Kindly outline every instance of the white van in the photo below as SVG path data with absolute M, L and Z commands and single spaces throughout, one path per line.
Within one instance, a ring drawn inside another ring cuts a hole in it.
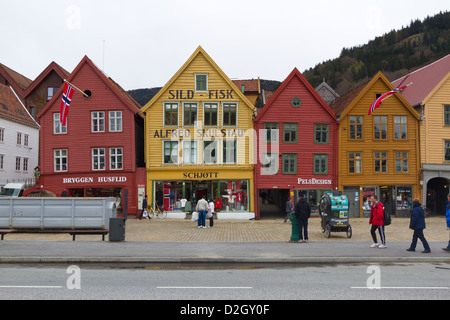
M 0 193 L 0 197 L 20 197 L 23 195 L 25 183 L 8 183 L 1 189 Z

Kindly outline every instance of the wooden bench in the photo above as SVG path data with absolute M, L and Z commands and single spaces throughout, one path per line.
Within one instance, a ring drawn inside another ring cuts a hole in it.
M 106 240 L 105 239 L 105 237 L 109 232 L 109 230 L 99 229 L 100 230 L 91 229 L 87 229 L 85 230 L 81 229 L 79 230 L 45 230 L 41 233 L 68 233 L 73 237 L 73 241 L 77 240 L 76 239 L 76 235 L 102 235 L 102 241 Z M 1 240 L 4 240 L 4 236 L 5 234 L 14 233 L 40 233 L 39 231 L 32 232 L 30 231 L 15 229 L 0 229 Z

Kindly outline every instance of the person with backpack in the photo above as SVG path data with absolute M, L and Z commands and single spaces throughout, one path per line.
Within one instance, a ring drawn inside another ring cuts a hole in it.
M 373 239 L 373 244 L 369 247 L 374 248 L 376 247 L 381 248 L 386 248 L 385 230 L 384 225 L 384 207 L 383 203 L 379 202 L 377 195 L 371 195 L 371 201 L 372 205 L 371 208 L 371 212 L 369 222 L 372 226 L 370 231 Z M 381 239 L 381 243 L 377 243 L 376 230 L 378 230 Z
M 412 242 L 410 246 L 407 250 L 414 252 L 417 244 L 417 240 L 420 239 L 424 247 L 424 251 L 421 253 L 431 253 L 430 247 L 427 241 L 424 236 L 423 230 L 426 228 L 424 211 L 422 207 L 419 199 L 413 199 L 413 209 L 410 221 L 410 229 L 414 230 Z

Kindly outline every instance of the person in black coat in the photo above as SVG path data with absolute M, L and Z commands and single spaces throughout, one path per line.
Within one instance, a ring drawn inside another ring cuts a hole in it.
M 295 208 L 295 215 L 297 220 L 299 232 L 299 242 L 309 242 L 308 235 L 308 220 L 310 216 L 311 212 L 310 206 L 309 205 L 305 198 L 305 194 L 301 194 L 300 196 L 300 200 L 296 203 Z
M 416 246 L 417 244 L 417 240 L 420 239 L 425 249 L 422 253 L 430 253 L 431 251 L 428 243 L 424 236 L 423 230 L 426 228 L 425 219 L 425 215 L 423 210 L 419 199 L 413 199 L 413 209 L 410 221 L 410 229 L 414 230 L 412 242 L 410 246 L 406 251 L 415 251 Z

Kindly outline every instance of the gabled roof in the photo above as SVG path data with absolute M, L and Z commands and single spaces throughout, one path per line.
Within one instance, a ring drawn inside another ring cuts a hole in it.
M 342 118 L 346 116 L 359 101 L 378 80 L 383 81 L 389 90 L 396 89 L 380 70 L 370 81 L 361 85 L 340 98 L 336 99 L 330 106 L 334 111 L 338 117 Z M 395 95 L 414 116 L 418 119 L 420 119 L 420 115 L 416 112 L 408 102 L 401 94 L 397 93 Z M 371 106 L 367 105 L 367 112 Z
M 141 112 L 146 112 L 171 86 L 185 70 L 194 60 L 198 55 L 203 55 L 204 57 L 211 65 L 217 72 L 228 84 L 231 89 L 238 95 L 240 99 L 244 101 L 248 108 L 255 112 L 255 108 L 249 100 L 245 96 L 220 68 L 205 51 L 200 45 L 191 56 L 166 84 L 148 103 L 141 108 Z
M 22 96 L 22 95 L 32 82 L 33 81 L 15 71 L 0 63 L 0 73 L 11 85 L 16 91 L 18 94 Z
M 63 68 L 55 62 L 51 62 L 31 84 L 26 90 L 23 95 L 24 99 L 25 98 L 31 94 L 49 74 L 53 71 L 57 73 L 61 79 L 65 79 L 69 77 L 70 73 Z
M 423 103 L 425 99 L 450 71 L 450 53 L 448 55 L 434 62 L 408 74 L 392 82 L 392 84 L 396 87 L 413 83 L 413 84 L 405 89 L 402 94 L 411 105 L 415 106 Z
M 244 90 L 244 93 L 251 93 L 249 92 L 258 93 L 258 95 L 261 91 L 260 86 L 260 80 L 259 78 L 257 79 L 237 80 L 232 80 L 233 83 L 237 86 L 240 91 Z
M 28 112 L 14 91 L 15 90 L 11 87 L 0 84 L 0 118 L 6 119 L 24 125 L 38 129 L 40 127 Z
M 268 108 L 272 105 L 279 95 L 283 92 L 285 88 L 291 81 L 296 76 L 327 112 L 331 115 L 333 119 L 336 119 L 336 115 L 306 79 L 300 72 L 296 67 L 293 70 L 271 97 L 258 114 L 254 121 L 259 121 Z
M 115 82 L 110 78 L 105 75 L 87 56 L 85 56 L 66 80 L 71 83 L 82 67 L 87 63 L 92 69 L 105 84 L 124 104 L 129 110 L 135 114 L 142 116 L 140 109 L 140 105 L 122 88 Z M 51 100 L 46 105 L 42 111 L 38 113 L 37 117 L 39 118 L 46 113 L 49 108 L 53 105 L 55 101 L 61 100 L 62 90 L 58 90 Z M 78 85 L 75 81 L 74 86 Z

